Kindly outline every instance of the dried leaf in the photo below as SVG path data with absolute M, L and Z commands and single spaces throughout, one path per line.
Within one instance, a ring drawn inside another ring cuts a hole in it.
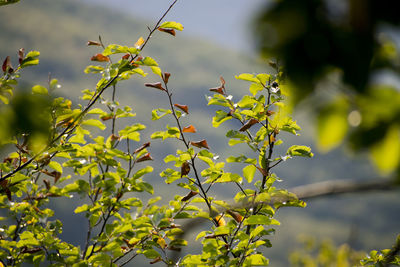
M 251 119 L 238 130 L 241 131 L 245 131 L 249 129 L 249 128 L 255 124 L 259 123 L 259 121 L 253 118 Z
M 100 53 L 97 54 L 93 56 L 92 55 L 91 61 L 106 62 L 110 61 L 109 60 L 109 58 L 108 57 L 103 55 Z
M 12 73 L 13 72 L 13 68 L 12 68 L 10 56 L 7 56 L 3 63 L 2 68 L 3 72 L 6 72 L 8 70 L 9 73 Z
M 152 262 L 151 260 L 150 264 L 154 264 L 163 260 L 162 259 L 161 257 L 159 257 L 155 258 Z
M 126 53 L 123 57 L 122 55 L 122 59 L 126 59 L 125 60 L 129 59 L 130 55 L 128 52 L 127 55 Z
M 95 41 L 93 41 L 89 40 L 87 43 L 88 46 L 101 46 L 101 44 L 99 42 Z
M 190 191 L 187 195 L 182 198 L 181 201 L 185 202 L 189 200 L 194 196 L 198 194 L 198 192 L 192 191 Z
M 243 220 L 243 216 L 236 212 L 229 210 L 225 211 L 237 222 L 239 223 Z
M 43 180 L 43 181 L 45 185 L 47 190 L 50 190 L 51 186 L 50 181 L 46 179 Z
M 150 87 L 158 89 L 164 91 L 165 91 L 167 90 L 163 88 L 160 82 L 156 82 L 158 83 L 145 83 L 146 88 L 147 87 Z
M 139 48 L 144 44 L 145 40 L 144 41 L 143 37 L 140 37 L 134 45 L 137 49 L 141 49 Z
M 166 85 L 168 83 L 169 79 L 169 77 L 172 75 L 170 73 L 166 72 L 163 74 L 163 80 L 165 83 Z
M 176 35 L 176 33 L 174 29 L 159 28 L 158 29 L 159 31 L 167 33 L 174 36 Z
M 134 154 L 138 153 L 144 149 L 150 146 L 150 142 L 148 142 L 144 144 L 140 147 L 136 149 L 133 153 Z
M 225 88 L 225 81 L 223 77 L 221 75 L 220 78 L 221 83 L 219 87 L 210 88 L 209 90 L 213 92 L 220 93 L 218 94 L 226 95 Z
M 268 174 L 266 170 L 260 167 L 256 166 L 256 167 L 260 172 L 263 176 L 268 176 Z
M 209 149 L 209 147 L 206 140 L 203 140 L 195 142 L 191 141 L 190 144 L 192 145 L 199 148 L 204 148 Z
M 181 177 L 185 176 L 186 175 L 190 172 L 190 164 L 188 162 L 184 162 L 181 167 Z
M 186 113 L 189 114 L 188 110 L 188 106 L 187 105 L 175 104 L 174 105 L 174 106 L 180 109 Z
M 146 161 L 153 160 L 153 159 L 150 154 L 151 153 L 148 153 L 136 160 L 137 163 L 140 162 Z
M 20 64 L 23 62 L 24 56 L 24 52 L 25 52 L 24 48 L 20 48 L 18 52 L 19 65 Z
M 197 131 L 193 125 L 189 125 L 189 126 L 183 128 L 183 132 L 192 133 L 196 133 Z
M 266 114 L 268 117 L 274 114 L 275 114 L 275 112 L 270 110 L 267 110 Z
M 111 115 L 104 115 L 106 116 L 101 116 L 101 120 L 104 121 L 106 121 L 111 119 L 115 116 Z

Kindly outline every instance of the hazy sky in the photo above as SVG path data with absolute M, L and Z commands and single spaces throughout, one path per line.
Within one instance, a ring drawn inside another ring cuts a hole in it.
M 248 27 L 252 17 L 256 14 L 257 10 L 269 1 L 267 0 L 179 0 L 166 18 L 166 20 L 172 20 L 180 22 L 184 25 L 186 34 L 208 39 L 212 42 L 217 43 L 231 49 L 239 50 L 245 53 L 247 50 L 250 54 L 252 50 L 252 43 L 251 32 Z M 101 3 L 137 16 L 156 21 L 169 6 L 174 1 L 166 0 L 116 0 L 112 1 L 106 0 L 86 0 L 84 1 L 95 3 Z

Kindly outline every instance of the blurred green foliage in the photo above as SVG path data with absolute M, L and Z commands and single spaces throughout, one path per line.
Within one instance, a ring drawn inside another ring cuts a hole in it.
M 277 57 L 277 62 L 283 65 L 288 78 L 288 83 L 294 94 L 296 103 L 311 96 L 310 104 L 314 107 L 317 119 L 318 142 L 321 149 L 326 151 L 334 148 L 346 141 L 357 151 L 368 150 L 374 163 L 383 174 L 396 172 L 400 175 L 400 99 L 399 84 L 390 83 L 384 78 L 388 75 L 393 75 L 398 78 L 400 73 L 400 59 L 397 45 L 394 41 L 399 29 L 400 23 L 395 1 L 386 1 L 370 0 L 366 1 L 346 0 L 335 1 L 319 0 L 302 1 L 290 0 L 274 1 L 260 13 L 255 23 L 255 35 L 260 49 L 266 57 Z

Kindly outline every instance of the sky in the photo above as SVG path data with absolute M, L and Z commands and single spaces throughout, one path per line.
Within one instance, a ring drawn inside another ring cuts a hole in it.
M 182 23 L 185 27 L 184 32 L 188 35 L 207 39 L 210 43 L 215 43 L 230 49 L 245 53 L 254 54 L 253 40 L 250 25 L 251 20 L 260 8 L 270 1 L 264 0 L 178 0 L 178 1 L 168 15 L 165 20 L 172 20 Z M 92 3 L 102 4 L 126 12 L 135 16 L 144 18 L 156 22 L 173 1 L 167 0 L 116 0 L 112 1 L 106 0 L 83 0 Z

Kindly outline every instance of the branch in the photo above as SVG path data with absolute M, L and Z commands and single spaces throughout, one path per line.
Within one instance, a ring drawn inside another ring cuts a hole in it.
M 287 190 L 296 194 L 299 199 L 303 200 L 342 194 L 349 193 L 358 193 L 374 191 L 384 191 L 393 190 L 399 188 L 400 183 L 394 179 L 384 179 L 380 178 L 364 182 L 363 180 L 362 182 L 351 180 L 350 181 L 344 180 L 339 180 L 320 182 L 312 184 L 300 186 L 295 187 Z
M 396 240 L 396 242 L 393 246 L 390 251 L 386 256 L 384 259 L 383 265 L 381 265 L 385 267 L 390 266 L 390 265 L 395 258 L 398 253 L 399 255 L 400 249 L 400 235 L 399 235 Z

